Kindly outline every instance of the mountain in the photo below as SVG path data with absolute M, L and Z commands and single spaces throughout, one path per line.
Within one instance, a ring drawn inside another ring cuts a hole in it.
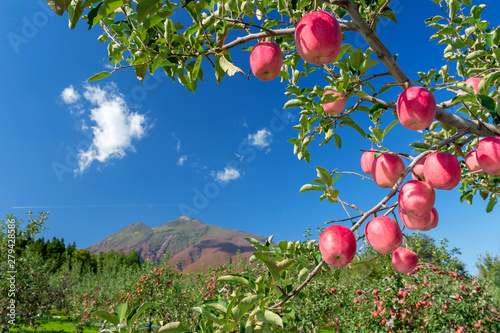
M 142 260 L 150 260 L 154 262 L 159 262 L 165 254 L 170 253 L 170 262 L 183 261 L 177 265 L 181 271 L 194 271 L 210 265 L 221 265 L 236 258 L 238 250 L 242 257 L 249 258 L 256 249 L 243 238 L 252 237 L 263 243 L 268 238 L 241 231 L 223 228 L 206 224 L 199 220 L 186 217 L 180 217 L 161 226 L 152 228 L 141 222 L 134 223 L 122 229 L 87 248 L 89 252 L 95 254 L 112 250 L 126 253 L 133 250 L 139 254 Z

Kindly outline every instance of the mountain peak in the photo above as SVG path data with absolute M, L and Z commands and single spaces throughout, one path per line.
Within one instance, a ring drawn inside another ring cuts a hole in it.
M 143 261 L 147 259 L 158 263 L 169 252 L 171 262 L 181 261 L 180 270 L 198 270 L 205 266 L 217 264 L 225 264 L 228 257 L 234 259 L 238 253 L 247 258 L 256 250 L 243 238 L 251 237 L 263 242 L 267 239 L 262 236 L 252 234 L 242 231 L 227 229 L 207 224 L 197 219 L 182 216 L 160 226 L 152 228 L 141 222 L 137 222 L 125 227 L 86 249 L 95 254 L 112 250 L 127 253 L 132 250 L 136 251 Z

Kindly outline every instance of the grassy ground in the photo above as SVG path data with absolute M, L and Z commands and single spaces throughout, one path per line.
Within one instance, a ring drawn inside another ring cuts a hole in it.
M 9 328 L 9 332 L 23 332 L 28 333 L 35 332 L 39 333 L 46 332 L 51 332 L 72 333 L 75 331 L 76 325 L 70 321 L 64 316 L 59 316 L 61 317 L 43 318 L 36 321 L 37 327 L 25 327 L 25 326 L 13 328 Z M 95 333 L 99 332 L 99 326 L 93 324 L 92 326 L 84 328 L 84 333 Z

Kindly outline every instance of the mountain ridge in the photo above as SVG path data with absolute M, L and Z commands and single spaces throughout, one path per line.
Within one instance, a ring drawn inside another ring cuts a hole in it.
M 182 216 L 174 220 L 168 221 L 164 224 L 153 228 L 142 222 L 135 222 L 119 230 L 98 242 L 86 248 L 90 253 L 109 252 L 110 250 L 127 253 L 132 250 L 136 251 L 143 261 L 148 260 L 158 262 L 169 252 L 169 262 L 177 264 L 177 268 L 182 271 L 192 271 L 199 270 L 210 265 L 221 265 L 235 260 L 238 255 L 248 259 L 255 250 L 244 238 L 251 237 L 265 243 L 266 237 L 234 229 L 229 229 L 207 224 L 197 219 Z

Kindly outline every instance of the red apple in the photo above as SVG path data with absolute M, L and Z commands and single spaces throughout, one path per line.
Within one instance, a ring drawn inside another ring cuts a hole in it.
M 472 78 L 467 79 L 464 83 L 473 87 L 477 94 L 479 94 L 479 85 L 482 80 L 481 78 L 474 77 Z
M 334 94 L 341 97 L 341 98 L 329 103 L 323 104 L 323 108 L 325 112 L 332 115 L 336 115 L 340 113 L 344 110 L 347 100 L 347 98 L 342 94 L 338 92 L 330 90 L 326 90 L 328 91 L 325 91 L 324 95 L 329 94 Z
M 379 151 L 377 150 L 371 150 L 363 153 L 361 159 L 361 167 L 364 173 L 371 175 L 372 175 L 372 168 L 376 153 Z
M 425 181 L 424 172 L 424 164 L 427 157 L 427 155 L 425 156 L 417 162 L 413 168 L 412 179 L 415 180 L 420 180 Z M 414 175 L 416 174 L 416 175 L 421 178 L 419 179 Z
M 410 87 L 403 92 L 399 97 L 397 103 L 397 110 L 398 118 L 402 125 L 407 128 L 413 130 L 420 130 L 429 127 L 432 123 L 434 119 L 436 111 L 436 101 L 434 96 L 428 89 L 421 87 Z
M 447 152 L 439 152 L 428 155 L 424 165 L 424 176 L 427 183 L 436 189 L 450 190 L 454 188 L 459 184 L 461 177 L 461 171 L 460 164 L 455 156 Z
M 324 11 L 316 11 L 307 14 L 302 17 L 296 27 L 295 36 L 296 49 L 302 59 L 308 62 L 316 65 L 320 65 L 333 62 L 340 52 L 342 41 L 342 33 L 340 25 L 333 15 Z
M 367 223 L 365 230 L 365 235 L 368 242 L 376 251 L 382 254 L 387 254 L 392 252 L 402 244 L 403 236 L 398 224 L 392 218 L 385 216 L 377 216 Z
M 427 231 L 436 228 L 438 224 L 439 220 L 439 216 L 437 211 L 435 207 L 433 207 L 430 213 L 430 222 L 428 226 L 424 228 L 420 228 L 421 231 Z
M 411 180 L 403 185 L 400 191 L 398 199 L 399 208 L 402 213 L 412 217 L 421 218 L 429 214 L 433 207 L 435 202 L 435 191 L 430 185 L 425 182 L 415 180 Z
M 477 160 L 479 164 L 483 171 L 489 174 L 496 175 L 500 175 L 500 136 L 495 137 L 490 137 L 482 139 L 478 144 L 476 150 L 476 154 Z
M 400 209 L 399 211 L 399 215 L 402 222 L 409 230 L 421 230 L 426 228 L 430 225 L 431 221 L 431 214 L 430 212 L 426 215 L 422 217 L 417 217 L 410 215 L 404 214 Z
M 383 188 L 392 188 L 396 183 L 398 179 L 405 170 L 405 165 L 403 161 L 399 156 L 391 154 L 382 154 L 374 160 L 372 167 L 372 173 L 375 183 L 379 186 Z
M 418 261 L 418 257 L 415 252 L 402 247 L 400 247 L 393 252 L 392 257 L 392 267 L 397 271 L 403 273 L 411 273 L 417 265 Z
M 250 55 L 250 64 L 252 71 L 257 78 L 263 81 L 267 81 L 275 79 L 280 73 L 283 61 L 283 57 L 282 52 L 279 46 L 275 43 L 271 41 L 264 41 L 257 44 L 253 49 Z
M 319 239 L 319 248 L 323 258 L 328 265 L 337 267 L 341 267 L 345 266 L 351 262 L 356 252 L 356 238 L 353 232 L 347 227 L 340 225 L 331 225 L 322 232 Z
M 472 173 L 481 173 L 483 172 L 477 160 L 477 152 L 475 149 L 474 151 L 470 151 L 466 156 L 465 163 L 469 169 Z

